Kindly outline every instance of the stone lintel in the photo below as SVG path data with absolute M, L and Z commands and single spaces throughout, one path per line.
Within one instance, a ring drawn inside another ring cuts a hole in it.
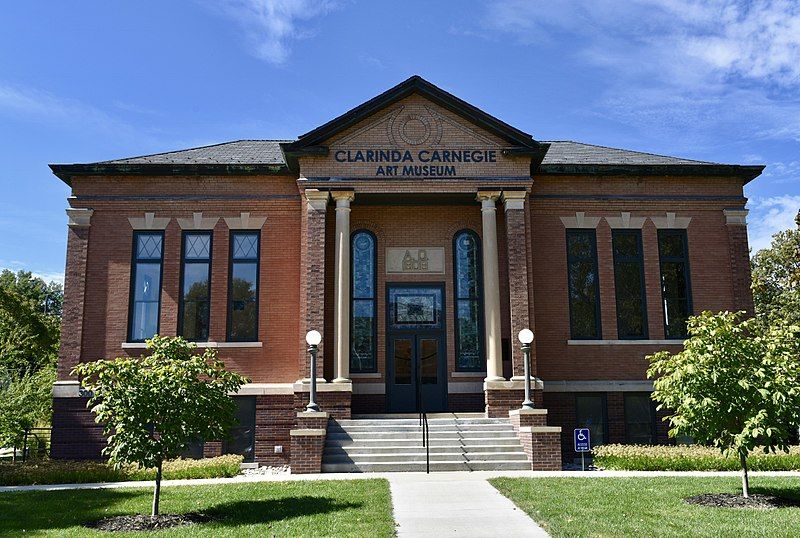
M 509 416 L 524 415 L 547 415 L 547 409 L 539 408 L 530 409 L 526 408 L 521 408 L 519 409 L 514 409 L 509 411 Z
M 296 437 L 298 436 L 321 437 L 326 436 L 326 429 L 320 428 L 318 429 L 296 429 L 290 430 L 290 436 Z
M 203 217 L 203 212 L 193 212 L 192 217 L 190 218 L 178 218 L 176 219 L 181 229 L 186 230 L 212 230 L 216 225 L 219 220 L 219 217 Z
M 524 390 L 525 386 L 525 382 L 524 379 L 500 380 L 488 380 L 484 382 L 484 390 Z M 532 378 L 531 385 L 531 390 L 542 390 L 544 385 L 541 379 L 536 378 Z
M 165 217 L 156 218 L 154 212 L 145 212 L 143 217 L 129 217 L 128 219 L 131 226 L 134 230 L 165 230 L 171 218 Z
M 572 216 L 559 217 L 565 228 L 572 229 L 596 229 L 602 217 L 587 217 L 584 212 L 577 212 Z
M 297 418 L 316 418 L 329 419 L 329 413 L 324 411 L 304 411 L 297 413 Z
M 266 221 L 266 217 L 251 217 L 249 212 L 240 212 L 240 217 L 223 217 L 228 227 L 233 230 L 258 230 L 262 228 Z
M 677 217 L 675 212 L 666 212 L 665 217 L 650 217 L 657 229 L 687 229 L 691 221 L 691 217 Z
M 561 433 L 562 429 L 560 426 L 524 426 L 519 428 L 519 433 L 530 433 L 534 434 L 541 433 Z

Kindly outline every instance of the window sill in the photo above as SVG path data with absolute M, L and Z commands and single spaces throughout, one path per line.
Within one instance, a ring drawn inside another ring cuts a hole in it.
M 484 379 L 486 376 L 486 372 L 465 372 L 455 371 L 450 374 L 452 378 L 477 378 Z
M 382 373 L 378 372 L 363 372 L 359 373 L 350 373 L 349 377 L 353 379 L 366 378 L 371 378 L 378 379 L 382 377 Z
M 567 344 L 573 346 L 602 346 L 625 345 L 683 345 L 684 340 L 680 339 L 658 340 L 653 339 L 651 340 L 567 340 Z
M 210 342 L 194 342 L 197 348 L 259 348 L 263 347 L 263 342 Z M 146 343 L 140 342 L 125 342 L 121 344 L 122 349 L 146 349 Z

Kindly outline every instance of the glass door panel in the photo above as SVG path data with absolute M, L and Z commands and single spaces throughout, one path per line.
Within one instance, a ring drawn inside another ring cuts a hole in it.
M 414 377 L 412 369 L 413 357 L 413 340 L 405 338 L 396 338 L 394 341 L 394 352 L 393 356 L 394 362 L 394 382 L 398 385 L 411 385 Z

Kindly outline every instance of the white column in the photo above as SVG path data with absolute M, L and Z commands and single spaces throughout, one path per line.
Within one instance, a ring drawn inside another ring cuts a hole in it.
M 331 194 L 336 203 L 335 250 L 334 273 L 335 282 L 334 301 L 334 366 L 335 376 L 334 383 L 350 383 L 349 377 L 350 319 L 350 204 L 355 194 L 351 191 L 335 191 Z
M 487 374 L 486 381 L 504 380 L 502 369 L 501 321 L 498 258 L 496 213 L 496 202 L 500 196 L 500 191 L 479 191 L 476 199 L 481 202 L 482 220 L 483 287 L 484 299 L 484 312 Z

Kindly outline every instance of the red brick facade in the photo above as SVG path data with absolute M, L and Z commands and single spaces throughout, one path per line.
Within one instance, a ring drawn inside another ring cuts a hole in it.
M 641 166 L 641 173 L 620 167 L 615 173 L 589 167 L 571 174 L 539 164 L 548 147 L 462 103 L 441 104 L 452 96 L 432 100 L 413 92 L 351 121 L 336 131 L 326 125 L 291 144 L 280 146 L 282 164 L 262 165 L 263 173 L 233 164 L 209 171 L 197 163 L 168 170 L 134 166 L 66 165 L 53 168 L 72 188 L 62 339 L 54 411 L 53 456 L 63 458 L 98 457 L 102 442 L 69 370 L 80 361 L 142 354 L 141 346 L 128 344 L 133 223 L 163 227 L 165 243 L 158 332 L 168 336 L 178 334 L 182 225 L 194 218 L 213 219 L 209 338 L 228 367 L 250 378 L 243 394 L 255 396 L 253 460 L 263 464 L 282 465 L 302 461 L 303 470 L 316 469 L 320 435 L 290 435 L 291 430 L 319 430 L 298 424 L 297 412 L 305 408 L 310 371 L 305 335 L 311 328 L 322 332 L 316 376 L 321 379 L 317 402 L 335 420 L 387 411 L 387 283 L 439 283 L 443 286 L 447 389 L 446 409 L 453 412 L 485 412 L 492 417 L 504 417 L 521 405 L 523 362 L 516 333 L 530 327 L 535 334 L 531 358 L 535 406 L 549 409 L 549 422 L 527 426 L 543 428 L 561 426 L 563 456 L 570 456 L 571 431 L 576 425 L 574 396 L 592 381 L 591 390 L 606 393 L 609 442 L 625 442 L 624 391 L 647 391 L 645 356 L 661 349 L 680 350 L 680 342 L 665 342 L 657 227 L 682 227 L 687 233 L 693 311 L 742 309 L 752 312 L 746 226 L 743 219 L 743 175 L 732 168 L 715 173 Z M 375 372 L 351 374 L 352 386 L 326 387 L 334 377 L 334 240 L 336 221 L 328 196 L 330 190 L 353 190 L 348 231 L 367 229 L 377 238 Z M 503 375 L 508 384 L 483 387 L 487 372 L 459 372 L 456 361 L 453 236 L 464 228 L 475 232 L 482 242 L 497 240 Z M 632 342 L 618 339 L 611 234 L 614 221 L 641 222 L 649 340 Z M 602 337 L 590 342 L 570 340 L 565 223 L 579 223 L 596 231 Z M 261 221 L 257 343 L 227 343 L 230 230 Z M 435 147 L 450 152 L 469 147 L 467 162 L 458 162 L 441 177 L 387 177 L 383 164 L 351 158 L 362 146 L 429 158 Z M 387 272 L 387 247 L 441 248 L 444 266 L 440 272 Z M 536 468 L 553 468 L 561 457 L 557 432 L 527 431 L 522 439 Z M 496 239 L 485 237 L 477 191 L 498 191 Z M 209 441 L 205 454 L 220 452 L 223 445 Z M 665 429 L 659 421 L 657 440 L 667 442 Z

